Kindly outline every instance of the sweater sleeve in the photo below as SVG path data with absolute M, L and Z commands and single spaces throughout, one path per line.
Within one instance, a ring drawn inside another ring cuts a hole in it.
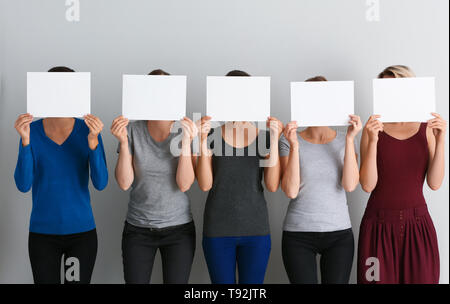
M 94 150 L 89 149 L 89 162 L 91 175 L 91 179 L 94 186 L 97 190 L 101 191 L 107 186 L 108 182 L 108 173 L 104 148 L 101 135 L 99 135 L 98 138 L 99 143 L 96 149 Z
M 14 175 L 16 186 L 18 190 L 24 193 L 28 192 L 31 188 L 33 183 L 34 173 L 34 162 L 32 153 L 31 144 L 30 144 L 25 147 L 24 148 L 22 144 L 22 140 L 20 140 L 19 145 L 19 153 Z

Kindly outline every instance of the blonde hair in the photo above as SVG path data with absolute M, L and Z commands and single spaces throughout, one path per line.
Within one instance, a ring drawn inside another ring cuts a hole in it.
M 388 67 L 385 70 L 378 75 L 378 78 L 384 78 L 388 76 L 390 77 L 397 78 L 411 78 L 416 77 L 415 73 L 412 70 L 412 69 L 407 66 L 401 65 L 396 65 Z

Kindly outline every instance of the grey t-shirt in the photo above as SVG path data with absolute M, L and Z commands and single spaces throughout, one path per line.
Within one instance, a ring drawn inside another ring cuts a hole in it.
M 351 226 L 347 203 L 346 193 L 341 184 L 345 152 L 346 136 L 344 133 L 338 132 L 336 138 L 328 144 L 313 144 L 303 139 L 298 133 L 299 143 L 300 169 L 300 188 L 298 196 L 290 201 L 284 224 L 284 230 L 294 232 L 328 232 L 344 230 L 352 227 Z M 290 145 L 287 139 L 282 135 L 279 146 L 280 157 L 289 156 Z
M 130 123 L 127 128 L 128 132 L 128 139 L 130 151 L 133 156 L 134 180 L 131 189 L 127 218 L 127 222 L 138 227 L 151 228 L 161 228 L 179 225 L 188 223 L 192 221 L 189 199 L 186 194 L 180 191 L 176 182 L 176 175 L 178 164 L 178 157 L 172 155 L 170 148 L 170 141 L 179 134 L 171 133 L 165 141 L 161 142 L 156 142 L 149 134 L 146 121 L 136 121 Z

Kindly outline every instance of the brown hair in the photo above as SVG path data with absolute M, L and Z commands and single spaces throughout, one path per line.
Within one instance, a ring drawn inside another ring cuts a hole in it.
M 156 75 L 165 76 L 169 76 L 170 74 L 161 69 L 158 69 L 154 70 L 147 75 Z
M 238 70 L 232 70 L 234 71 L 230 71 L 226 76 L 239 77 L 248 77 L 251 75 L 246 72 Z
M 399 78 L 411 78 L 416 77 L 415 73 L 412 70 L 412 69 L 406 66 L 402 65 L 395 65 L 385 68 L 378 76 L 378 78 L 384 78 L 388 77 Z
M 328 81 L 324 76 L 315 76 L 317 77 L 310 78 L 305 81 L 307 82 L 313 82 Z
M 72 69 L 64 66 L 57 66 L 59 67 L 54 67 L 47 71 L 50 72 L 76 72 Z

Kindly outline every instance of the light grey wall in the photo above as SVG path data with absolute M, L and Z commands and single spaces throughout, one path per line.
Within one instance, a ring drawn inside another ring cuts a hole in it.
M 27 249 L 27 232 L 31 206 L 31 194 L 20 194 L 14 186 L 13 173 L 17 156 L 18 137 L 13 128 L 15 117 L 26 110 L 26 71 L 46 71 L 51 66 L 66 65 L 81 71 L 92 71 L 93 113 L 100 116 L 108 127 L 121 110 L 121 74 L 126 73 L 146 73 L 159 66 L 174 74 L 188 74 L 188 113 L 205 111 L 205 75 L 222 75 L 234 68 L 246 70 L 253 75 L 272 75 L 272 114 L 285 122 L 289 120 L 289 82 L 321 74 L 332 80 L 356 80 L 356 110 L 365 121 L 371 113 L 371 80 L 385 67 L 392 64 L 407 64 L 421 76 L 437 76 L 438 111 L 448 119 L 449 82 L 449 2 L 445 0 L 381 0 L 381 22 L 367 22 L 366 17 L 366 1 L 360 0 L 221 0 L 133 0 L 81 0 L 81 22 L 72 24 L 65 20 L 65 1 L 45 0 L 0 0 L 0 27 L 0 69 L 3 87 L 0 112 L 0 283 L 28 283 L 32 281 Z M 93 192 L 92 198 L 99 236 L 99 252 L 93 279 L 95 283 L 123 283 L 120 245 L 122 228 L 127 205 L 127 194 L 120 191 L 112 177 L 108 188 L 101 193 Z M 280 248 L 281 227 L 288 200 L 282 193 L 267 194 L 273 242 L 271 258 L 266 278 L 267 283 L 286 283 L 287 279 L 281 259 Z M 442 266 L 441 282 L 448 283 L 449 237 L 448 176 L 439 192 L 425 191 L 439 237 Z M 209 279 L 200 243 L 205 196 L 195 184 L 189 194 L 198 231 L 198 246 L 191 278 L 191 283 L 208 283 Z M 368 196 L 359 189 L 349 196 L 350 210 L 356 236 Z M 106 129 L 103 134 L 107 152 L 111 178 L 116 159 L 116 142 Z M 158 256 L 152 282 L 161 282 L 161 266 Z M 351 280 L 355 283 L 355 270 Z

